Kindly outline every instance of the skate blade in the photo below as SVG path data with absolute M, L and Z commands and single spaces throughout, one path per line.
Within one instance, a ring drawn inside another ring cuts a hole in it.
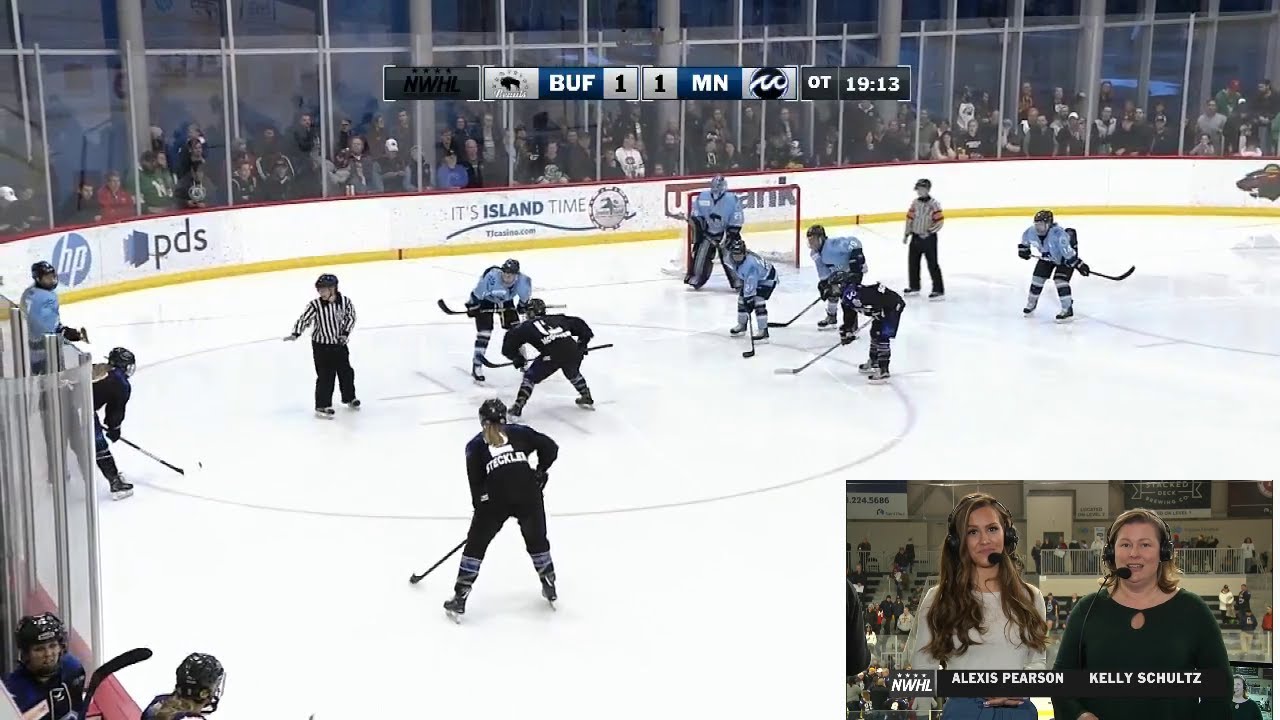
M 931 302 L 941 302 L 945 300 L 945 296 L 940 296 L 938 297 L 930 297 L 929 300 Z
M 317 412 L 314 414 L 317 419 L 329 420 L 333 420 L 336 415 Z
M 595 404 L 579 404 L 576 406 L 584 410 L 591 411 L 595 411 L 596 409 Z
M 113 500 L 117 501 L 121 500 L 126 499 L 132 496 L 134 492 L 133 490 L 129 490 L 125 491 L 120 491 L 111 493 Z
M 754 340 L 755 344 L 760 345 L 766 345 L 770 343 L 769 338 L 755 338 Z
M 553 601 L 549 600 L 547 601 L 549 606 L 552 611 L 557 611 L 558 609 L 556 605 L 556 601 Z
M 446 615 L 456 624 L 460 625 L 462 621 L 461 615 L 458 614 L 452 611 L 446 610 Z
M 878 378 L 872 377 L 868 377 L 868 383 L 874 385 L 882 385 L 888 383 L 890 377 Z
M 1070 317 L 1066 318 L 1060 318 L 1062 319 L 1055 318 L 1055 322 L 1059 324 L 1066 324 L 1070 323 L 1074 321 L 1074 317 Z

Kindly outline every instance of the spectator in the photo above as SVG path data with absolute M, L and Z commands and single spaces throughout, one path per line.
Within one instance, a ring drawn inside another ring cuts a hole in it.
M 534 177 L 534 182 L 538 184 L 565 184 L 569 183 L 569 178 L 564 172 L 561 166 L 562 160 L 559 156 L 559 144 L 553 141 L 546 143 L 544 153 L 531 163 L 531 170 Z M 641 173 L 644 165 L 640 165 Z
M 1272 653 L 1272 633 L 1273 629 L 1272 606 L 1267 606 L 1261 625 L 1264 635 L 1264 644 L 1267 654 L 1267 660 L 1270 661 Z
M 1046 618 L 1050 632 L 1056 629 L 1058 616 L 1058 604 L 1052 593 L 1045 595 Z
M 1005 157 L 1015 157 L 1024 155 L 1025 140 L 1019 126 L 1009 119 L 1005 119 L 1001 123 L 998 140 L 1001 155 Z
M 408 173 L 406 180 L 409 190 L 414 191 L 432 188 L 431 175 L 431 166 L 424 161 L 420 147 L 415 145 L 410 147 L 409 160 L 406 167 Z
M 200 209 L 207 208 L 213 199 L 215 187 L 213 183 L 207 179 L 203 162 L 191 166 L 190 172 L 185 175 L 175 188 L 175 200 L 180 209 Z
M 249 148 L 247 140 L 242 138 L 238 138 L 232 141 L 231 159 L 233 167 L 237 167 L 243 162 L 249 162 L 257 172 L 258 158 Z
M 446 155 L 450 153 L 457 154 L 458 150 L 456 146 L 453 132 L 451 128 L 446 128 L 440 131 L 440 138 L 436 145 L 436 153 L 439 160 L 443 161 Z M 518 138 L 521 130 L 517 129 L 517 136 Z
M 107 173 L 105 185 L 99 189 L 97 198 L 101 213 L 102 222 L 115 222 L 135 216 L 135 202 L 131 194 L 124 190 L 119 172 L 113 170 Z
M 1204 112 L 1197 118 L 1196 127 L 1199 135 L 1208 137 L 1210 145 L 1213 149 L 1212 155 L 1220 154 L 1222 150 L 1223 129 L 1227 119 L 1219 110 L 1219 106 L 1216 101 L 1211 100 L 1206 103 Z
M 1234 602 L 1235 598 L 1231 592 L 1229 586 L 1224 584 L 1224 585 L 1218 596 L 1219 602 L 1219 606 L 1222 612 L 1222 624 L 1227 625 L 1234 624 L 1236 619 L 1236 612 Z
M 375 161 L 381 160 L 385 151 L 388 134 L 383 116 L 377 113 L 366 117 L 367 129 L 364 138 L 367 155 Z
M 1198 142 L 1187 154 L 1190 156 L 1199 156 L 1208 157 L 1217 156 L 1218 152 L 1212 139 L 1211 135 L 1206 133 L 1199 136 Z
M 185 177 L 190 173 L 193 165 L 204 163 L 206 141 L 201 129 L 197 124 L 192 123 L 187 126 L 185 136 L 177 150 L 175 160 L 171 165 L 178 177 Z
M 1236 155 L 1246 145 L 1248 140 L 1254 137 L 1251 120 L 1250 110 L 1245 99 L 1240 99 L 1235 106 L 1231 107 L 1229 114 L 1223 126 L 1223 155 Z
M 16 193 L 12 187 L 6 186 L 0 186 L 0 231 L 7 234 L 22 232 L 28 229 L 28 225 L 21 215 L 21 207 Z
M 351 139 L 349 151 L 349 167 L 351 172 L 349 182 L 353 194 L 358 195 L 377 194 L 383 192 L 382 179 L 376 162 L 372 157 L 365 153 L 365 143 L 364 138 L 356 136 Z
M 594 164 L 591 160 L 590 153 L 581 145 L 578 130 L 571 129 L 566 132 L 566 137 L 563 152 L 564 161 L 563 165 L 565 174 L 569 177 L 572 182 L 587 182 L 594 181 L 596 176 Z
M 1244 617 L 1240 621 L 1242 652 L 1248 654 L 1252 652 L 1253 648 L 1253 642 L 1258 625 L 1258 621 L 1251 610 L 1246 610 Z
M 848 578 L 856 593 L 860 598 L 865 594 L 867 582 L 867 575 L 863 568 L 865 567 L 860 563 L 857 563 Z
M 416 136 L 410 113 L 407 109 L 400 109 L 396 115 L 396 124 L 390 131 L 390 139 L 395 139 L 398 146 L 404 146 L 412 149 L 416 144 Z
M 909 605 L 904 604 L 901 609 L 898 624 L 899 633 L 908 634 L 911 632 L 915 619 L 913 614 Z
M 1050 127 L 1048 118 L 1042 115 L 1034 115 L 1034 123 L 1028 133 L 1026 143 L 1027 155 L 1031 157 L 1051 157 L 1056 154 L 1057 140 L 1053 131 Z
M 1177 156 L 1179 148 L 1179 139 L 1177 133 L 1168 126 L 1166 115 L 1155 115 L 1150 151 L 1153 156 Z
M 872 546 L 868 538 L 864 537 L 857 547 L 859 557 L 858 562 L 863 568 L 870 569 L 870 563 Z
M 466 169 L 468 177 L 467 188 L 479 188 L 486 187 L 486 164 L 480 153 L 477 141 L 469 136 L 464 143 L 464 156 L 459 163 Z
M 1274 93 L 1271 80 L 1266 79 L 1257 84 L 1257 93 L 1251 103 L 1252 108 L 1255 115 L 1258 144 L 1264 154 L 1280 153 L 1276 148 L 1277 136 L 1271 132 L 1271 126 L 1280 114 L 1280 97 Z
M 266 202 L 279 202 L 297 199 L 294 184 L 294 179 L 288 159 L 282 156 L 277 156 L 275 163 L 270 169 L 267 175 L 257 185 L 255 196 Z M 338 190 L 339 194 L 344 194 L 347 176 L 344 174 L 341 182 L 334 183 Z
M 629 179 L 640 179 L 645 177 L 645 162 L 641 153 L 636 147 L 636 137 L 634 133 L 628 132 L 623 137 L 622 146 L 615 150 L 615 158 L 625 177 Z
M 446 150 L 442 162 L 436 172 L 436 187 L 448 190 L 466 188 L 468 181 L 468 174 L 465 168 L 458 165 L 456 153 Z
M 102 217 L 95 193 L 95 186 L 87 180 L 82 180 L 75 194 L 62 207 L 58 213 L 59 224 L 81 225 L 100 221 Z
M 1240 89 L 1241 85 L 1239 79 L 1233 79 L 1228 82 L 1226 86 L 1216 94 L 1213 101 L 1216 105 L 1218 109 L 1224 112 L 1230 112 L 1243 98 Z
M 1251 612 L 1251 592 L 1248 590 L 1247 585 L 1242 583 L 1240 587 L 1240 592 L 1236 594 L 1235 599 L 1236 613 L 1238 618 L 1243 617 L 1246 612 Z
M 385 141 L 385 155 L 377 164 L 381 177 L 380 181 L 384 190 L 391 192 L 410 191 L 414 188 L 410 184 L 410 173 L 407 160 L 400 154 L 399 145 L 396 139 L 390 138 Z
M 1032 559 L 1035 569 L 1035 574 L 1041 574 L 1040 568 L 1041 560 L 1040 554 L 1041 552 L 1041 542 L 1037 540 L 1031 550 Z
M 1035 105 L 1032 89 L 1032 83 L 1024 81 L 1021 86 L 1017 103 L 1017 112 L 1018 120 L 1030 122 L 1029 112 Z
M 1057 134 L 1057 156 L 1083 156 L 1085 149 L 1085 130 L 1078 113 L 1070 112 L 1067 119 L 1067 125 Z
M 984 144 L 978 133 L 978 121 L 970 119 L 964 126 L 964 132 L 957 140 L 957 155 L 967 158 L 984 158 Z
M 334 141 L 334 154 L 335 160 L 341 151 L 349 149 L 351 140 L 356 136 L 352 128 L 352 121 L 348 118 L 344 117 L 339 124 L 339 131 Z
M 471 123 L 466 115 L 458 114 L 455 118 L 453 131 L 455 143 L 465 146 L 466 139 L 473 139 L 477 136 Z
M 258 184 L 258 176 L 252 164 L 246 159 L 238 164 L 232 178 L 232 205 L 252 204 L 265 199 Z
M 951 132 L 942 132 L 934 143 L 933 143 L 930 156 L 932 160 L 954 160 L 958 157 L 953 145 Z
M 1107 81 L 1103 81 L 1100 85 L 1098 102 L 1100 107 L 1105 106 L 1113 106 L 1117 104 L 1116 99 L 1114 95 L 1112 82 Z
M 482 149 L 482 156 L 487 163 L 495 163 L 500 161 L 500 152 L 503 147 L 501 129 L 495 125 L 494 116 L 490 113 L 485 113 L 482 117 L 480 126 L 477 132 L 479 145 Z
M 1255 559 L 1255 547 L 1251 537 L 1246 536 L 1241 546 L 1241 553 L 1243 561 L 1243 569 L 1245 573 L 1256 573 L 1257 569 Z

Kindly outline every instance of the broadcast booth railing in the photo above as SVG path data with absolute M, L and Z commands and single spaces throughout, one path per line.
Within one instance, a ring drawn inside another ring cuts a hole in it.
M 28 322 L 19 304 L 0 294 L 0 536 L 4 541 L 0 560 L 0 610 L 0 659 L 8 669 L 16 662 L 12 640 L 19 617 L 47 611 L 56 613 L 70 629 L 70 650 L 92 671 L 102 660 L 103 632 L 100 585 L 97 491 L 93 425 L 92 358 L 55 334 L 33 343 L 28 340 Z M 42 374 L 32 373 L 33 360 L 49 358 Z M 0 701 L 0 718 L 8 717 Z
M 1180 549 L 1175 551 L 1174 561 L 1185 575 L 1219 574 L 1240 575 L 1257 571 L 1257 557 L 1247 559 L 1243 550 L 1239 548 L 1216 548 L 1212 549 Z M 1101 574 L 1101 551 L 1089 549 L 1069 550 L 1050 549 L 1041 551 L 1040 575 L 1064 575 L 1097 576 Z

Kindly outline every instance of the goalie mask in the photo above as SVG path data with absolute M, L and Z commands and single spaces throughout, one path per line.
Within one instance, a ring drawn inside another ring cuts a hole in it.
M 709 187 L 713 199 L 717 200 L 727 192 L 727 182 L 722 175 L 715 175 L 710 182 Z

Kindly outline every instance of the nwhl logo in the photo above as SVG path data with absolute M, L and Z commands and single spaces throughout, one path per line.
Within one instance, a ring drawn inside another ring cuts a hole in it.
M 1248 192 L 1252 197 L 1266 199 L 1274 202 L 1280 199 L 1280 164 L 1273 164 L 1266 165 L 1263 169 L 1250 173 L 1236 183 L 1238 189 Z

